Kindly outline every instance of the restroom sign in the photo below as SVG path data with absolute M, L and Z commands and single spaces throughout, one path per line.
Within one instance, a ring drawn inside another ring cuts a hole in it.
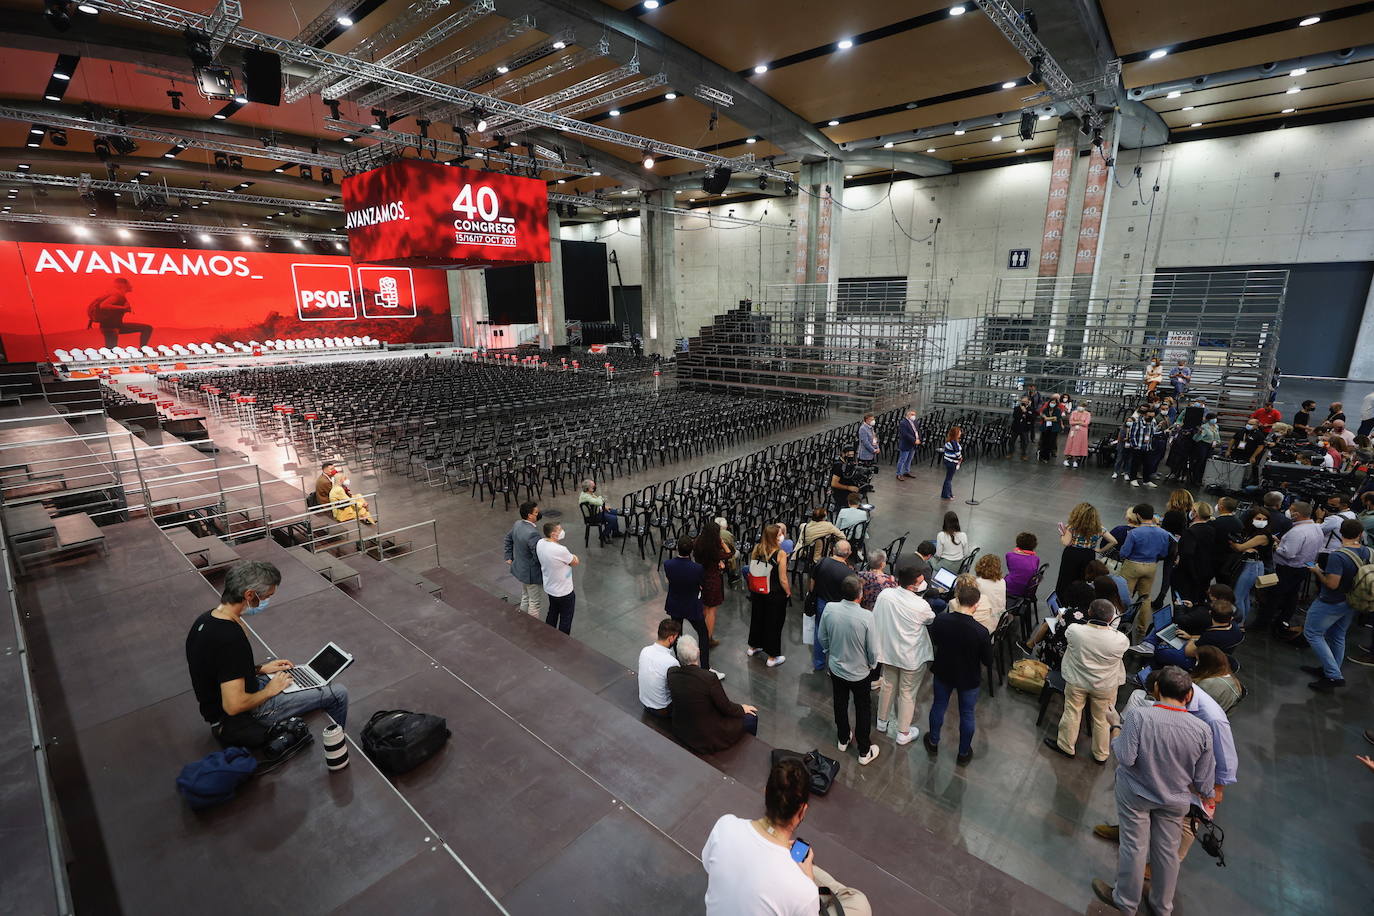
M 1014 248 L 1009 250 L 1007 265 L 1008 269 L 1028 269 L 1030 258 L 1030 249 L 1026 248 Z

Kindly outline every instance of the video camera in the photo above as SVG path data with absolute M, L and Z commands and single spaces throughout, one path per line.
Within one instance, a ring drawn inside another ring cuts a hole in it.
M 876 471 L 876 467 L 859 462 L 855 456 L 851 454 L 843 455 L 841 460 L 842 466 L 841 481 L 858 487 L 860 494 L 865 496 L 873 491 L 872 479 Z

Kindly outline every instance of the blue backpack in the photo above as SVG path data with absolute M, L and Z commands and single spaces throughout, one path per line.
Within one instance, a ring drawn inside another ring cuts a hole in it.
M 235 795 L 237 787 L 251 777 L 257 766 L 257 760 L 247 749 L 240 747 L 231 747 L 210 754 L 202 759 L 184 766 L 176 781 L 177 790 L 193 810 L 202 810 L 231 800 Z

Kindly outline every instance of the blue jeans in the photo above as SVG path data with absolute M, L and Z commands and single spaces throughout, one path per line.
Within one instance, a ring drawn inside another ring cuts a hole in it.
M 1116 442 L 1116 456 L 1113 470 L 1115 474 L 1125 474 L 1129 469 L 1129 456 L 1128 451 L 1125 447 L 1124 440 Z
M 820 637 L 820 628 L 823 611 L 827 602 L 818 600 L 815 621 L 815 634 L 812 647 L 813 671 L 819 671 L 825 668 L 827 664 L 827 654 L 821 644 Z
M 945 464 L 945 476 L 941 496 L 944 499 L 953 499 L 952 481 L 958 468 L 956 464 L 946 461 Z
M 958 754 L 962 756 L 969 754 L 975 729 L 975 708 L 981 687 L 976 687 L 965 689 L 957 689 L 959 711 L 960 733 Z M 938 677 L 933 677 L 934 694 L 929 715 L 929 736 L 931 743 L 938 746 L 943 723 L 950 696 L 956 689 L 946 684 Z
M 349 700 L 346 688 L 336 681 L 323 687 L 278 694 L 252 710 L 252 715 L 269 726 L 281 720 L 322 708 L 340 727 L 345 727 Z M 258 690 L 263 689 L 270 680 L 268 675 L 258 675 Z
M 1258 560 L 1247 560 L 1243 562 L 1234 587 L 1235 595 L 1235 604 L 1244 626 L 1248 629 L 1251 624 L 1251 591 L 1257 579 L 1263 572 L 1263 563 Z
M 1167 643 L 1156 642 L 1156 648 L 1150 668 L 1157 668 L 1172 665 L 1180 667 L 1185 671 L 1190 671 L 1196 666 L 1196 659 L 1188 657 L 1184 650 L 1178 649 Z M 1141 673 L 1142 683 L 1148 675 L 1149 668 Z
M 901 476 L 909 473 L 914 454 L 914 450 L 899 450 L 896 468 L 896 475 Z
M 613 537 L 619 532 L 618 518 L 616 510 L 612 509 L 604 509 L 601 514 L 601 525 L 603 536 L 608 539 Z
M 548 595 L 549 609 L 545 618 L 546 624 L 556 627 L 565 634 L 570 634 L 570 631 L 575 609 L 575 591 L 563 596 Z
M 1354 610 L 1346 602 L 1331 602 L 1318 597 L 1309 607 L 1304 628 L 1304 636 L 1321 663 L 1324 677 L 1333 680 L 1343 679 L 1340 666 L 1345 656 L 1346 633 L 1354 617 Z

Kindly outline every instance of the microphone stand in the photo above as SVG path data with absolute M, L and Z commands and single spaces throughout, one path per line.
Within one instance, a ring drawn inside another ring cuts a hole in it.
M 970 498 L 965 501 L 966 505 L 973 506 L 977 506 L 981 503 L 975 498 L 976 494 L 976 485 L 981 456 L 981 452 L 983 449 L 983 442 L 978 442 L 978 449 L 975 453 L 975 468 L 974 472 Z

